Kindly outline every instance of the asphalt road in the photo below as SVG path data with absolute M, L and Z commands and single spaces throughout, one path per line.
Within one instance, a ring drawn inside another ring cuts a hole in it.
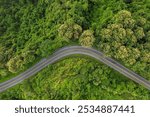
M 101 52 L 91 48 L 87 48 L 79 46 L 68 46 L 70 47 L 65 47 L 60 49 L 55 52 L 50 56 L 41 60 L 41 61 L 36 64 L 24 72 L 17 76 L 9 80 L 2 83 L 0 83 L 0 92 L 2 92 L 11 87 L 12 87 L 26 79 L 34 75 L 50 64 L 51 64 L 58 61 L 59 60 L 70 55 L 72 55 L 79 54 L 88 56 L 92 57 L 105 64 L 119 72 L 125 76 L 138 83 L 146 88 L 150 90 L 150 82 L 144 78 L 132 71 L 128 69 L 116 61 L 108 57 L 107 57 Z

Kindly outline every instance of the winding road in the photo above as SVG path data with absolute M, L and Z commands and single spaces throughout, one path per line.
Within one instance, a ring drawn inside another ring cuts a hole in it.
M 24 72 L 17 76 L 13 78 L 2 83 L 0 83 L 0 92 L 2 92 L 11 87 L 12 87 L 26 79 L 34 75 L 44 68 L 50 64 L 51 64 L 61 59 L 70 55 L 80 54 L 92 57 L 114 69 L 122 74 L 127 77 L 139 84 L 142 85 L 146 88 L 150 90 L 150 82 L 144 78 L 132 71 L 128 69 L 116 61 L 106 56 L 101 52 L 91 48 L 89 48 L 78 46 L 67 46 L 69 47 L 65 47 L 58 50 L 53 54 L 47 58 L 42 59 L 42 60 Z

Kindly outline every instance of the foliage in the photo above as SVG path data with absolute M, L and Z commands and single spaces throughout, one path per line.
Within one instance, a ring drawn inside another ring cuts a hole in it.
M 95 38 L 92 31 L 90 30 L 85 30 L 82 34 L 79 40 L 79 43 L 83 46 L 88 47 L 92 47 L 93 44 L 95 40 Z
M 1 0 L 0 3 L 0 47 L 0 81 L 3 81 L 13 77 L 30 67 L 39 60 L 50 55 L 59 48 L 68 45 L 80 45 L 88 47 L 93 47 L 104 52 L 104 53 L 120 62 L 125 66 L 131 69 L 150 81 L 150 9 L 149 0 L 70 0 Z M 49 66 L 31 78 L 16 86 L 0 94 L 0 99 L 150 99 L 150 95 L 149 91 L 116 72 L 105 65 L 98 63 L 90 58 L 83 58 L 83 56 L 78 56 L 69 58 Z
M 107 28 L 102 29 L 100 34 L 101 38 L 100 43 L 100 47 L 107 53 L 108 53 L 117 59 L 119 59 L 126 63 L 129 66 L 135 64 L 140 57 L 141 57 L 140 54 L 141 54 L 146 50 L 141 50 L 140 46 L 144 44 L 142 43 L 148 43 L 147 41 L 143 42 L 143 41 L 146 38 L 144 30 L 142 26 L 144 25 L 146 21 L 147 20 L 142 21 L 144 22 L 140 24 L 141 26 L 137 25 L 139 21 L 140 20 L 137 20 L 133 19 L 132 15 L 129 11 L 121 10 L 123 11 L 119 11 L 112 19 L 111 24 L 108 25 Z M 112 51 L 113 49 L 114 51 L 114 52 Z
M 64 39 L 69 41 L 70 39 L 75 40 L 79 38 L 82 32 L 82 29 L 80 25 L 76 24 L 74 24 L 70 23 L 72 24 L 65 23 L 67 24 L 62 24 L 59 29 L 58 32 L 59 30 L 59 35 L 61 38 L 65 38 Z

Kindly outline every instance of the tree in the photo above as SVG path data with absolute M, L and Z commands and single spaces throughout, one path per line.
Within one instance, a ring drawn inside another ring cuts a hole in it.
M 16 56 L 16 57 L 10 59 L 7 63 L 8 70 L 13 73 L 16 73 L 23 69 L 23 61 L 20 56 Z
M 126 10 L 122 10 L 118 12 L 113 19 L 115 23 L 117 23 L 122 24 L 124 28 L 132 28 L 130 29 L 134 28 L 135 24 L 135 21 L 132 17 L 131 12 L 130 12 Z
M 127 48 L 125 46 L 121 46 L 118 48 L 118 52 L 117 50 L 115 57 L 118 59 L 124 59 L 128 57 L 129 55 Z
M 135 45 L 137 41 L 137 39 L 134 33 L 131 29 L 126 29 L 126 33 L 127 43 L 129 45 Z
M 62 24 L 59 28 L 58 33 L 59 31 L 59 36 L 64 39 L 68 41 L 71 40 L 77 40 L 80 36 L 82 32 L 82 27 L 80 25 L 73 23 L 66 23 Z
M 139 38 L 139 40 L 142 39 L 144 36 L 145 38 L 145 34 L 144 31 L 142 27 L 137 27 L 136 31 L 135 29 L 135 34 L 138 40 Z
M 142 17 L 136 18 L 133 17 L 130 11 L 123 10 L 121 11 L 120 11 L 112 18 L 111 23 L 107 25 L 107 27 L 102 29 L 100 33 L 101 41 L 99 48 L 100 47 L 107 55 L 109 52 L 109 55 L 121 60 L 127 65 L 129 65 L 129 66 L 134 64 L 140 59 L 142 51 L 141 48 L 144 49 L 148 49 L 149 44 L 147 43 L 149 39 L 149 32 L 145 33 L 144 30 L 144 26 L 146 22 L 146 19 Z M 144 54 L 144 55 L 142 58 L 143 61 L 147 61 L 148 54 Z M 145 46 L 143 47 L 143 42 Z M 140 49 L 139 48 L 140 46 Z
M 119 11 L 112 19 L 111 24 L 108 24 L 107 28 L 103 28 L 100 33 L 101 39 L 104 42 L 111 42 L 116 41 L 123 44 L 124 46 L 124 44 L 132 46 L 136 44 L 138 39 L 139 40 L 140 40 L 144 38 L 145 36 L 144 28 L 142 26 L 146 23 L 146 19 L 141 17 L 140 18 L 135 20 L 132 16 L 130 12 L 125 10 L 121 10 L 123 11 Z
M 89 30 L 85 30 L 82 34 L 79 40 L 79 43 L 83 46 L 88 47 L 92 47 L 93 44 L 95 40 L 93 33 L 93 31 Z
M 23 52 L 21 55 L 23 60 L 23 64 L 27 64 L 35 60 L 35 57 L 34 52 L 30 51 L 25 51 L 27 52 Z
M 146 63 L 150 63 L 150 52 L 149 51 L 146 51 L 142 52 L 142 55 L 141 60 Z
M 0 69 L 0 76 L 3 77 L 7 76 L 8 75 L 8 71 L 5 69 Z

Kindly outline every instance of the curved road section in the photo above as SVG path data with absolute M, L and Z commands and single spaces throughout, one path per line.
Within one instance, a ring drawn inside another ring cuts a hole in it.
M 47 58 L 42 59 L 42 60 L 24 72 L 17 76 L 5 82 L 1 83 L 0 84 L 0 92 L 4 91 L 9 88 L 12 87 L 26 79 L 34 75 L 44 68 L 50 64 L 51 64 L 61 59 L 70 55 L 72 55 L 79 54 L 88 56 L 92 57 L 105 64 L 114 69 L 125 76 L 138 83 L 142 85 L 148 89 L 150 90 L 150 82 L 148 81 L 144 78 L 132 71 L 128 69 L 116 61 L 108 57 L 107 57 L 101 52 L 91 48 L 89 48 L 78 46 L 68 46 L 70 47 L 65 47 L 60 49 L 53 54 Z

